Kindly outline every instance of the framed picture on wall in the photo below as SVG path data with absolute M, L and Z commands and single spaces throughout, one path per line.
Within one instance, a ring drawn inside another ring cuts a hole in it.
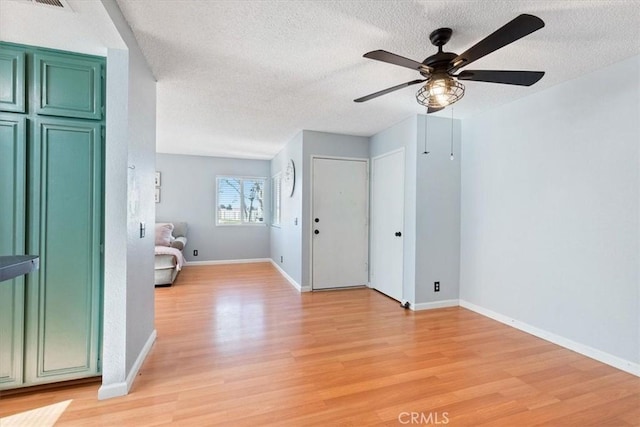
M 159 172 L 155 172 L 155 185 L 156 187 L 160 187 L 161 185 L 161 173 Z
M 160 203 L 160 189 L 161 188 L 157 187 L 155 189 L 155 203 Z

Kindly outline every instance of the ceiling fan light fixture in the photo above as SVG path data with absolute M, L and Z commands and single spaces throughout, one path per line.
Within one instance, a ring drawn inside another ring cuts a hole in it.
M 416 97 L 418 103 L 428 108 L 443 108 L 456 102 L 463 97 L 465 89 L 464 85 L 457 81 L 447 74 L 437 74 L 432 76 L 421 89 L 417 92 Z

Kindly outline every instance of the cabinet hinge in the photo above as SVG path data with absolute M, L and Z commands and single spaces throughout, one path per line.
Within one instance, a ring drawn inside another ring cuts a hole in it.
M 105 138 L 105 128 L 103 125 L 101 128 L 101 135 L 103 142 Z
M 104 253 L 104 245 L 102 242 L 100 245 L 100 253 Z

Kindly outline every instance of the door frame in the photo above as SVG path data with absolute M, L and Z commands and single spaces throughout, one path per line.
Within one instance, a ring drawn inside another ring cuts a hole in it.
M 403 153 L 403 170 L 402 181 L 403 201 L 405 196 L 406 158 L 405 147 L 401 147 L 384 153 L 383 153 L 371 158 L 370 196 L 371 200 L 369 217 L 370 231 L 369 229 L 370 242 L 373 242 L 375 232 L 372 227 L 375 214 L 373 210 L 374 191 L 373 187 L 375 172 L 374 161 L 385 157 L 399 153 Z M 368 286 L 374 290 L 371 280 L 371 272 L 377 267 L 372 264 L 372 251 L 370 245 L 369 252 L 369 273 L 370 273 Z M 402 289 L 401 293 L 402 295 L 400 303 L 406 302 L 404 284 L 405 280 L 404 273 L 404 246 L 403 249 L 403 270 L 401 287 Z M 403 207 L 402 233 L 405 234 L 405 229 L 404 206 Z
M 367 287 L 370 287 L 369 273 L 370 265 L 370 213 L 370 195 L 371 189 L 370 162 L 369 158 L 348 157 L 338 156 L 316 155 L 310 155 L 310 194 L 309 206 L 310 206 L 308 218 L 309 222 L 309 278 L 310 290 L 314 291 L 313 282 L 313 268 L 314 264 L 313 247 L 313 235 L 314 201 L 314 167 L 315 159 L 337 160 L 346 161 L 355 161 L 364 162 L 366 167 L 366 178 L 367 188 L 365 206 L 367 213 L 367 233 L 366 237 L 367 257 Z

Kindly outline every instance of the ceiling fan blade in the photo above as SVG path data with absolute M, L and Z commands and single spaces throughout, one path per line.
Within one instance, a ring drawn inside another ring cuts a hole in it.
M 536 16 L 526 14 L 522 14 L 511 21 L 471 47 L 451 61 L 452 67 L 449 71 L 453 72 L 515 41 L 544 27 L 544 21 Z
M 391 87 L 374 93 L 368 95 L 354 100 L 354 102 L 358 103 L 367 101 L 380 96 L 397 90 L 406 87 L 419 83 L 426 81 L 426 79 L 418 79 Z
M 427 110 L 427 114 L 429 114 L 434 113 L 443 109 L 445 108 L 443 107 L 428 107 Z
M 367 53 L 363 55 L 363 57 L 380 61 L 416 70 L 430 70 L 430 68 L 421 63 L 383 50 L 376 50 Z
M 538 71 L 527 71 L 485 70 L 465 70 L 454 76 L 460 80 L 465 80 L 505 84 L 527 86 L 531 86 L 542 78 L 545 73 Z

